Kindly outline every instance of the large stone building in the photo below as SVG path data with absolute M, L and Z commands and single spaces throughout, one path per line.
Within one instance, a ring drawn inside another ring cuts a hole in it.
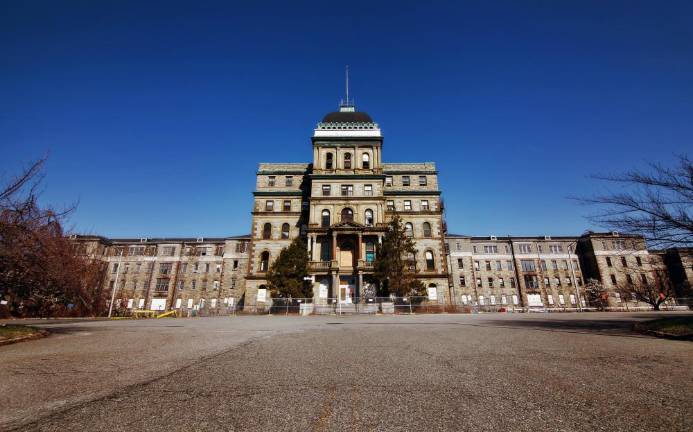
M 645 283 L 659 276 L 675 286 L 679 296 L 690 295 L 693 255 L 689 248 L 649 253 L 643 238 L 615 233 L 587 233 L 580 236 L 500 237 L 475 237 L 447 234 L 435 163 L 415 163 L 383 163 L 383 136 L 379 125 L 368 115 L 347 102 L 318 122 L 312 136 L 312 161 L 308 163 L 260 163 L 257 176 L 250 235 L 222 238 L 109 239 L 91 236 L 74 236 L 84 253 L 105 260 L 109 265 L 104 287 L 116 291 L 117 305 L 123 309 L 141 309 L 222 312 L 239 306 L 254 308 L 271 304 L 265 276 L 274 259 L 298 236 L 305 240 L 310 258 L 309 269 L 315 304 L 339 304 L 347 307 L 372 297 L 374 291 L 373 268 L 377 243 L 381 241 L 393 214 L 398 214 L 416 243 L 418 276 L 438 303 L 498 309 L 502 307 L 577 308 L 588 306 L 583 289 L 588 279 L 599 280 L 609 292 L 609 306 L 635 305 L 631 299 L 621 299 L 619 285 Z
M 444 226 L 435 163 L 383 163 L 383 136 L 379 127 L 368 114 L 356 111 L 353 105 L 343 104 L 339 111 L 327 114 L 314 130 L 312 138 L 313 160 L 307 164 L 261 164 L 258 172 L 252 217 L 252 238 L 245 294 L 250 298 L 264 298 L 267 286 L 265 276 L 271 262 L 295 238 L 302 235 L 306 240 L 310 257 L 309 269 L 317 302 L 333 299 L 346 304 L 353 303 L 374 291 L 372 277 L 376 246 L 386 232 L 388 220 L 395 212 L 401 216 L 409 233 L 416 241 L 419 252 L 416 257 L 419 276 L 428 288 L 436 288 L 439 296 L 446 296 L 448 280 L 444 243 Z

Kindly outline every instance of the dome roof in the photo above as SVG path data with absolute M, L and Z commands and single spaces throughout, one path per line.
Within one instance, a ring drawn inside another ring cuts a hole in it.
M 322 123 L 373 123 L 372 118 L 368 114 L 364 112 L 346 111 L 341 111 L 339 112 L 333 112 L 329 113 L 323 118 Z

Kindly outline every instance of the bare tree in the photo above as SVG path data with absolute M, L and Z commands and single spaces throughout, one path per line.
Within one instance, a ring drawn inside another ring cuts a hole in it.
M 591 278 L 587 280 L 584 288 L 586 299 L 589 305 L 596 307 L 601 310 L 604 310 L 608 305 L 608 292 L 599 280 Z
M 669 247 L 686 246 L 693 243 L 693 164 L 687 156 L 682 155 L 678 157 L 678 165 L 672 168 L 651 162 L 647 171 L 633 170 L 620 175 L 595 176 L 595 178 L 618 185 L 624 189 L 588 198 L 577 198 L 581 202 L 602 207 L 602 211 L 590 217 L 593 222 L 615 231 L 641 235 L 647 240 L 649 245 L 655 247 Z
M 667 301 L 675 295 L 672 285 L 668 278 L 666 270 L 660 269 L 656 269 L 649 272 L 650 276 L 646 281 L 642 280 L 637 282 L 621 284 L 617 285 L 617 292 L 619 292 L 622 298 L 626 299 L 631 298 L 638 301 L 646 303 L 652 306 L 654 310 L 659 311 L 661 305 Z
M 35 315 L 98 314 L 105 304 L 101 290 L 104 267 L 103 263 L 83 256 L 76 252 L 74 246 L 64 234 L 61 221 L 73 210 L 74 206 L 58 211 L 48 208 L 42 208 L 38 203 L 38 189 L 43 178 L 43 167 L 45 162 L 45 157 L 35 162 L 0 188 L 0 298 L 6 302 L 4 313 L 15 315 Z

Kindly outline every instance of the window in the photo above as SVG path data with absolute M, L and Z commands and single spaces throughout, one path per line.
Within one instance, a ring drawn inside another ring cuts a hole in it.
M 545 260 L 541 260 L 540 263 L 541 269 L 542 271 L 546 271 L 547 269 L 546 261 Z
M 274 187 L 276 183 L 276 177 L 274 176 L 269 176 L 268 179 L 268 186 L 270 187 Z
M 272 234 L 272 227 L 270 223 L 265 223 L 263 229 L 262 239 L 270 239 Z
M 459 279 L 460 286 L 464 287 L 465 285 L 466 287 L 466 283 L 465 276 L 460 276 Z
M 491 261 L 487 261 L 489 260 L 485 261 L 485 267 L 487 271 L 491 271 Z
M 481 288 L 482 286 L 482 279 L 480 278 L 476 278 L 476 284 L 478 288 Z
M 285 181 L 285 186 L 289 187 L 293 186 L 293 176 L 286 176 Z
M 457 265 L 459 269 L 463 269 L 464 268 L 463 259 L 459 258 L 457 260 Z
M 135 256 L 144 255 L 145 250 L 145 246 L 130 246 L 128 249 L 128 256 Z
M 426 222 L 424 222 L 423 225 L 423 236 L 427 238 L 431 237 L 432 233 L 431 232 L 431 227 L 430 223 Z
M 562 262 L 562 269 L 564 270 L 568 270 L 568 262 L 569 261 L 565 260 L 560 261 Z
M 616 277 L 614 274 L 611 274 L 610 276 L 611 284 L 615 286 L 617 284 Z
M 239 264 L 239 260 L 234 260 L 233 263 L 233 268 L 234 270 L 238 269 Z
M 330 196 L 331 194 L 331 186 L 329 185 L 322 185 L 322 195 L 325 196 Z
M 475 271 L 479 271 L 480 269 L 480 262 L 477 260 L 475 260 L 474 263 L 474 267 Z
M 513 261 L 506 261 L 506 264 L 507 270 L 511 271 L 515 270 L 514 269 Z
M 641 274 L 641 281 L 643 284 L 647 284 L 647 278 L 645 274 L 643 274 L 645 273 Z
M 484 248 L 484 253 L 490 254 L 491 253 L 498 253 L 498 250 L 497 245 L 485 245 Z
M 390 211 L 395 211 L 395 206 L 394 201 L 390 200 L 388 200 L 387 203 L 387 210 Z
M 413 237 L 414 235 L 413 231 L 413 227 L 412 223 L 407 222 L 405 225 L 405 232 L 408 237 Z
M 373 188 L 371 184 L 368 184 L 364 185 L 364 195 L 367 196 L 372 196 L 373 194 Z
M 375 261 L 375 243 L 371 242 L 366 242 L 366 262 L 371 262 Z
M 487 278 L 488 286 L 488 287 L 492 288 L 494 285 L 494 279 L 493 277 L 489 277 Z
M 460 251 L 461 249 L 461 243 L 460 241 L 456 241 L 456 250 Z
M 348 208 L 344 208 L 341 212 L 341 222 L 353 222 L 353 213 L 352 209 Z
M 533 275 L 525 275 L 524 278 L 526 287 L 530 289 L 537 289 L 539 288 L 538 281 L 537 277 Z
M 118 263 L 114 263 L 112 267 L 112 274 L 114 274 L 118 272 L 119 263 L 118 265 Z
M 341 185 L 341 196 L 353 196 L 353 185 Z
M 186 273 L 187 271 L 188 263 L 182 263 L 180 267 L 180 272 L 182 273 Z
M 284 200 L 283 203 L 283 211 L 287 212 L 291 211 L 291 201 L 289 200 Z
M 267 200 L 265 206 L 265 211 L 266 211 L 270 212 L 274 210 L 274 201 L 272 200 Z
M 325 169 L 333 169 L 333 154 L 331 153 L 327 153 L 326 156 L 326 160 Z
M 362 168 L 365 169 L 370 169 L 370 155 L 367 153 L 363 153 L 362 158 Z
M 281 233 L 281 238 L 284 239 L 288 239 L 289 237 L 290 227 L 288 223 L 284 223 L 282 226 Z
M 192 290 L 195 290 L 196 288 L 197 282 L 196 280 L 192 280 L 191 287 Z
M 537 247 L 537 251 L 540 253 L 544 252 L 543 251 L 543 246 L 540 244 L 538 244 Z
M 205 263 L 205 273 L 209 273 L 210 269 L 210 265 L 209 263 Z
M 402 179 L 402 185 L 405 186 L 410 186 L 410 177 L 408 176 L 403 176 Z
M 514 277 L 510 277 L 510 286 L 511 288 L 515 288 L 516 286 L 516 282 Z
M 547 277 L 545 277 L 544 280 L 544 286 L 546 287 L 550 287 L 550 279 Z
M 505 282 L 504 278 L 500 277 L 502 278 L 499 278 L 499 286 L 502 288 L 506 287 L 505 286 Z
M 496 261 L 496 269 L 497 271 L 501 271 L 502 269 L 502 265 L 501 261 Z
M 421 203 L 421 210 L 424 211 L 429 211 L 429 201 L 427 200 L 422 200 Z
M 620 250 L 624 250 L 625 248 L 625 241 L 623 240 L 617 240 L 613 242 L 613 245 L 614 249 Z
M 175 248 L 176 247 L 170 246 L 164 246 L 162 250 L 162 255 L 165 256 L 174 256 Z
M 532 260 L 521 260 L 521 267 L 523 271 L 528 271 L 532 272 L 537 270 L 536 269 L 535 262 Z
M 612 267 L 612 262 L 610 257 L 606 257 L 606 262 L 608 267 Z
M 344 156 L 344 169 L 351 169 L 352 165 L 351 153 L 345 153 Z
M 387 176 L 385 179 L 385 186 L 387 187 L 391 187 L 393 184 L 393 180 L 392 176 Z
M 216 264 L 215 269 L 216 273 L 220 273 L 221 271 L 221 266 L 222 268 L 221 264 Z
M 621 257 L 621 263 L 623 267 L 628 267 L 627 262 L 625 257 Z
M 552 270 L 558 270 L 558 264 L 557 260 L 553 260 L 551 261 L 552 265 Z
M 160 273 L 161 274 L 167 275 L 165 274 L 170 274 L 172 269 L 172 263 L 162 263 L 159 265 Z
M 411 200 L 405 200 L 404 203 L 404 211 L 411 211 L 412 209 Z
M 550 245 L 549 248 L 551 253 L 562 253 L 563 251 L 563 246 L 561 245 Z
M 157 278 L 156 283 L 156 291 L 168 291 L 169 283 L 169 279 L 167 278 Z
M 324 229 L 325 228 L 330 226 L 330 214 L 329 210 L 324 210 L 322 211 L 321 216 L 321 225 Z
M 374 222 L 374 219 L 373 212 L 371 209 L 367 209 L 365 212 L 365 225 L 368 226 L 373 226 Z
M 520 244 L 518 245 L 520 253 L 530 253 L 532 252 L 531 245 L 532 244 Z
M 427 184 L 427 177 L 425 176 L 419 176 L 419 185 L 422 186 L 426 186 Z
M 631 275 L 629 274 L 626 275 L 627 282 L 629 285 L 633 285 L 633 280 Z
M 642 267 L 642 261 L 640 257 L 638 256 L 637 255 L 636 260 L 637 266 Z
M 261 272 L 265 272 L 268 270 L 269 262 L 269 252 L 265 251 L 266 252 L 262 252 L 261 256 L 260 269 Z

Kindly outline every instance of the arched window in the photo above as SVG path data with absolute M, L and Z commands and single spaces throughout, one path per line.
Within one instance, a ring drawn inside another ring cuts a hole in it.
M 264 272 L 268 271 L 269 265 L 269 253 L 268 251 L 264 251 L 261 255 L 260 264 L 260 272 Z
M 284 239 L 288 239 L 289 237 L 290 226 L 288 223 L 284 223 L 282 226 L 281 233 L 281 238 Z
M 329 210 L 326 209 L 322 211 L 321 216 L 321 226 L 325 228 L 330 226 L 330 214 Z
M 367 209 L 365 212 L 365 225 L 368 226 L 373 226 L 374 222 L 374 217 L 373 212 L 371 209 Z
M 412 223 L 407 222 L 405 225 L 405 233 L 408 237 L 412 237 L 414 236 L 413 227 Z
M 435 263 L 433 254 L 430 250 L 425 252 L 426 268 L 427 271 L 434 271 L 435 269 Z
M 351 153 L 345 153 L 344 156 L 344 169 L 351 169 L 352 165 Z
M 365 169 L 370 169 L 370 155 L 367 153 L 363 153 L 362 158 L 362 168 Z
M 423 225 L 423 236 L 427 238 L 431 237 L 431 227 L 430 223 L 426 222 L 424 222 Z
M 331 153 L 327 153 L 326 156 L 326 163 L 325 168 L 328 169 L 333 169 L 333 154 Z
M 270 239 L 272 235 L 272 227 L 270 223 L 265 223 L 263 229 L 262 238 L 265 239 Z
M 352 209 L 348 208 L 344 208 L 341 212 L 341 222 L 353 222 L 353 213 Z

